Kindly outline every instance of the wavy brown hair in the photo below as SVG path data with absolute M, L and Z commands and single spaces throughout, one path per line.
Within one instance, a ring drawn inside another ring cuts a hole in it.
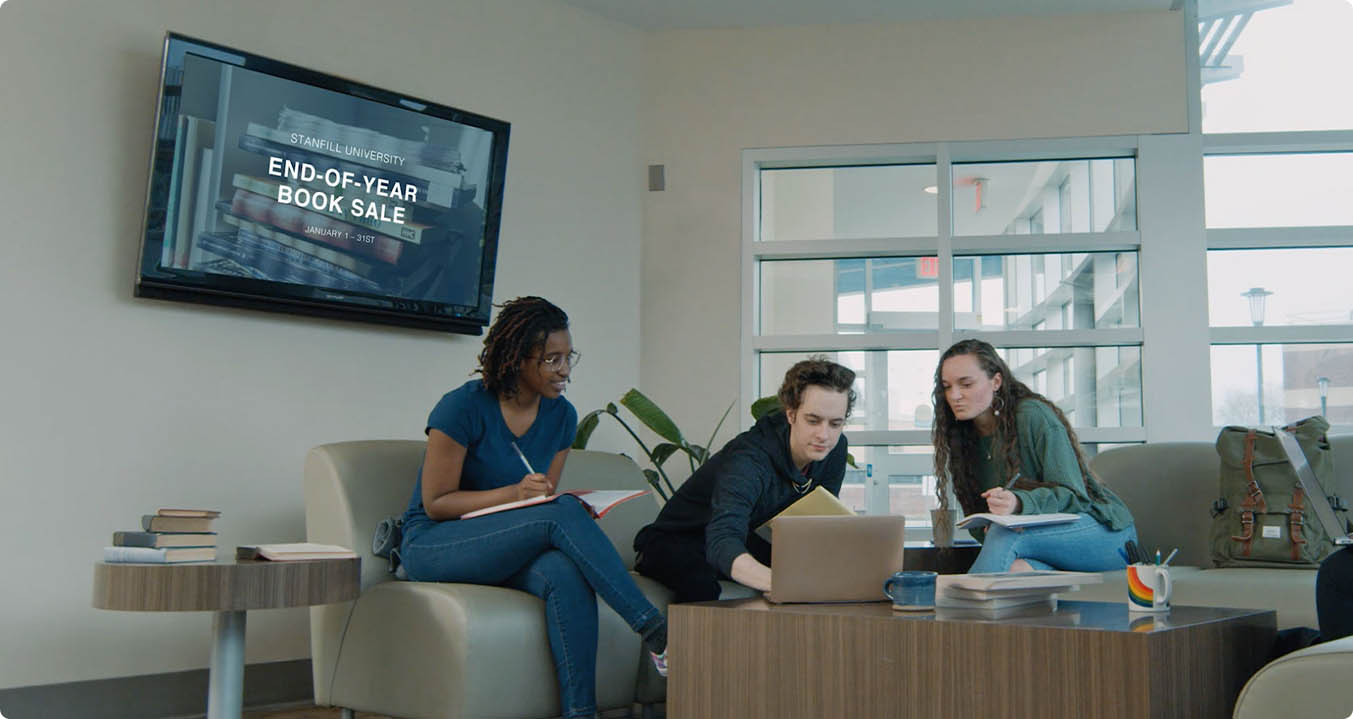
M 523 362 L 542 350 L 550 333 L 569 329 L 569 318 L 564 311 L 547 300 L 534 296 L 523 296 L 498 305 L 499 313 L 485 337 L 476 373 L 482 374 L 485 388 L 501 399 L 516 396 L 519 375 Z
M 1052 402 L 1015 378 L 1007 365 L 988 342 L 972 339 L 957 342 L 943 353 L 935 372 L 932 398 L 935 419 L 932 430 L 936 478 L 936 492 L 941 510 L 949 509 L 948 490 L 951 485 L 965 515 L 985 511 L 977 476 L 979 457 L 979 435 L 974 420 L 957 420 L 946 399 L 942 378 L 944 360 L 961 355 L 971 355 L 988 378 L 1002 377 L 1001 385 L 994 393 L 992 403 L 996 411 L 996 428 L 992 444 L 1000 443 L 1006 464 L 1004 476 L 1012 478 L 1021 466 L 1017 444 L 1016 411 L 1019 403 L 1027 401 L 1041 402 L 1051 409 L 1068 434 L 1091 500 L 1102 502 L 1106 499 L 1089 468 L 1076 434 L 1062 411 Z M 1021 477 L 1013 486 L 1017 489 L 1030 489 L 1057 484 Z M 941 516 L 947 519 L 948 513 L 942 511 Z
M 810 386 L 820 386 L 835 392 L 845 393 L 847 397 L 847 405 L 846 416 L 849 416 L 857 397 L 856 393 L 853 389 L 855 374 L 853 370 L 831 361 L 825 355 L 817 354 L 796 363 L 786 373 L 777 395 L 783 410 L 797 410 L 802 402 L 804 392 Z

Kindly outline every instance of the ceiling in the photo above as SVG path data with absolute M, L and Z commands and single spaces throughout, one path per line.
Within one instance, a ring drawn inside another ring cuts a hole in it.
M 657 31 L 676 29 L 866 23 L 1009 16 L 1095 14 L 1177 9 L 1184 0 L 560 0 L 566 3 L 641 29 Z

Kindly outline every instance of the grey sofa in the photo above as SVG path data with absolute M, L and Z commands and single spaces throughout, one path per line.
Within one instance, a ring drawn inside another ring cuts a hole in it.
M 1218 491 L 1219 460 L 1212 442 L 1175 442 L 1128 446 L 1105 451 L 1093 459 L 1092 468 L 1133 510 L 1141 543 L 1146 549 L 1179 547 L 1174 574 L 1174 603 L 1184 605 L 1219 606 L 1276 609 L 1278 628 L 1317 627 L 1314 597 L 1315 570 L 1283 569 L 1212 568 L 1209 558 L 1209 508 Z M 1346 717 L 1353 707 L 1353 636 L 1291 653 L 1265 666 L 1249 680 L 1236 703 L 1235 719 L 1256 719 L 1277 716 Z M 1353 497 L 1353 436 L 1330 437 L 1342 497 Z M 1067 598 L 1122 602 L 1126 595 L 1124 571 L 1106 573 L 1103 585 L 1087 585 Z
M 371 538 L 380 519 L 402 512 L 410 497 L 425 447 L 422 441 L 380 440 L 328 444 L 311 449 L 305 463 L 304 490 L 308 541 L 350 546 L 362 555 L 362 595 L 356 601 L 311 608 L 311 646 L 316 704 L 406 718 L 553 717 L 561 714 L 541 601 L 530 594 L 504 588 L 463 584 L 393 581 L 383 560 L 370 554 Z M 605 604 L 600 601 L 597 693 L 601 711 L 643 705 L 648 710 L 665 699 L 665 682 L 654 671 L 638 636 Z M 563 483 L 568 487 L 600 489 L 648 488 L 639 468 L 625 456 L 589 451 L 573 451 L 565 465 Z M 632 537 L 657 514 L 657 503 L 641 498 L 618 506 L 599 522 L 629 566 L 633 563 Z M 646 596 L 664 611 L 671 596 L 661 585 L 636 575 L 636 580 Z

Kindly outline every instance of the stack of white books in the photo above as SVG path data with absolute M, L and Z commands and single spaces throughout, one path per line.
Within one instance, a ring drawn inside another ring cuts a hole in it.
M 948 610 L 947 614 L 966 614 L 974 616 L 995 618 L 1055 608 L 1056 595 L 1078 589 L 1080 585 L 1102 582 L 1102 576 L 1096 573 L 1057 571 L 1032 571 L 979 574 L 943 575 L 937 576 L 936 595 L 936 607 Z

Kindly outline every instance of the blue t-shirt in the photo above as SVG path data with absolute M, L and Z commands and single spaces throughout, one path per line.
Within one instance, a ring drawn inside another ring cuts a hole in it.
M 506 425 L 497 397 L 486 389 L 481 379 L 473 379 L 443 396 L 429 415 L 425 432 L 436 428 L 467 449 L 458 488 L 466 490 L 489 490 L 517 483 L 528 473 L 512 445 L 514 441 L 537 472 L 546 474 L 556 454 L 572 446 L 577 430 L 577 412 L 566 398 L 541 398 L 536 418 L 522 437 L 516 437 Z M 405 522 L 429 521 L 422 503 L 422 465 L 405 517 Z

